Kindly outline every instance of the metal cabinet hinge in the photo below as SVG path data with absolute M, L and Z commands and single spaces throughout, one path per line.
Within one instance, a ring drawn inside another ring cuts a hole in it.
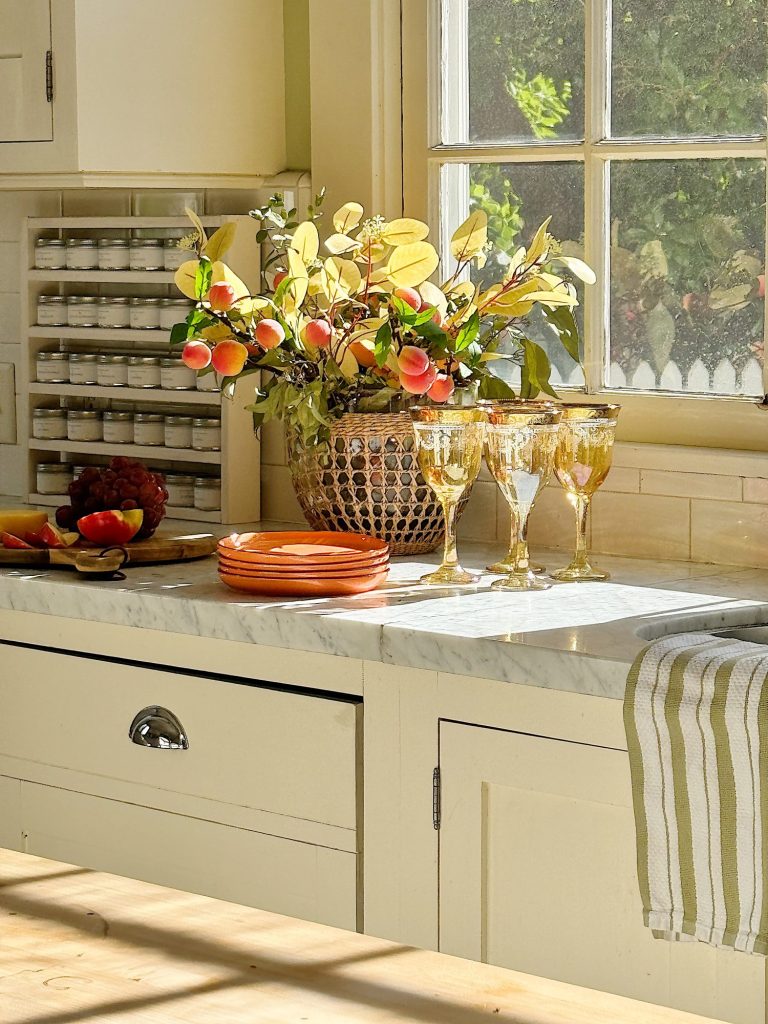
M 437 831 L 440 827 L 441 819 L 441 806 L 440 769 L 439 766 L 434 768 L 433 772 L 432 795 L 432 808 L 433 826 Z
M 47 50 L 45 58 L 45 72 L 46 98 L 49 103 L 53 101 L 54 92 L 53 69 L 53 55 L 52 50 Z

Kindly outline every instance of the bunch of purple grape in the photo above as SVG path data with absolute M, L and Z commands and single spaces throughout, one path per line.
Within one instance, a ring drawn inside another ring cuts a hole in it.
M 75 530 L 79 519 L 93 512 L 112 510 L 126 511 L 141 508 L 144 513 L 142 526 L 137 535 L 137 540 L 151 537 L 164 517 L 168 494 L 163 476 L 149 470 L 139 461 L 120 456 L 112 459 L 107 467 L 86 467 L 67 489 L 72 504 L 59 507 L 56 513 L 57 525 L 68 530 Z

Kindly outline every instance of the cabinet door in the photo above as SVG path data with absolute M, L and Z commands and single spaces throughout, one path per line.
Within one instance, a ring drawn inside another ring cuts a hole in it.
M 52 106 L 46 96 L 46 52 L 51 49 L 50 0 L 0 0 L 0 107 L 0 142 L 50 141 L 53 137 Z
M 440 951 L 742 1024 L 764 1024 L 765 962 L 760 958 L 720 951 L 695 943 L 674 944 L 658 940 L 643 926 L 635 863 L 635 839 L 627 752 L 443 721 L 440 734 L 442 817 L 440 836 Z
M 21 817 L 21 782 L 16 779 L 0 776 L 0 847 L 13 850 L 21 851 L 23 847 Z

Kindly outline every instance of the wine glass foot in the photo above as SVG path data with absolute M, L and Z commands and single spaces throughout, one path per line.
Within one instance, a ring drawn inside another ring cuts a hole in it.
M 491 590 L 508 591 L 539 591 L 551 589 L 552 584 L 538 576 L 531 570 L 507 573 L 503 578 L 493 582 L 491 586 Z
M 441 566 L 435 571 L 421 577 L 419 582 L 428 585 L 466 585 L 478 583 L 480 580 L 480 575 L 476 573 L 470 572 L 457 565 L 458 566 Z
M 553 572 L 550 574 L 554 579 L 560 582 L 571 582 L 606 581 L 610 579 L 610 573 L 587 564 L 588 565 L 571 565 Z
M 515 567 L 514 562 L 507 557 L 498 562 L 486 567 L 488 572 L 501 575 L 507 575 L 513 572 Z M 538 563 L 530 562 L 529 567 L 530 571 L 537 575 L 543 574 L 546 570 L 544 566 Z

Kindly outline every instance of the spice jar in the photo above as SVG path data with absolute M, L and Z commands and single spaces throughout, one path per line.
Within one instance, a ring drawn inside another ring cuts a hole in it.
M 37 302 L 37 323 L 41 326 L 67 326 L 67 301 L 66 297 L 57 295 L 39 295 Z
M 35 439 L 56 440 L 67 438 L 67 417 L 66 410 L 59 408 L 35 408 L 32 414 L 32 435 Z
M 55 463 L 39 463 L 36 468 L 36 483 L 37 493 L 47 495 L 59 494 L 65 495 L 73 478 L 71 468 L 68 463 L 57 462 Z
M 168 493 L 168 505 L 178 508 L 191 508 L 194 504 L 194 487 L 195 477 L 176 474 L 165 474 L 165 486 Z
M 196 477 L 194 485 L 194 507 L 203 511 L 219 511 L 221 507 L 221 479 L 213 477 Z
M 159 239 L 140 238 L 130 239 L 129 248 L 129 266 L 131 270 L 159 270 L 164 269 L 163 242 Z
M 66 243 L 66 268 L 73 270 L 89 270 L 98 268 L 98 250 L 96 240 L 83 238 L 67 238 Z
M 98 299 L 94 296 L 69 296 L 67 300 L 67 322 L 70 327 L 98 327 Z
M 191 306 L 188 300 L 183 298 L 163 298 L 160 303 L 159 324 L 161 329 L 167 330 L 171 330 L 174 325 L 185 320 Z
M 128 360 L 127 379 L 128 386 L 132 388 L 156 388 L 160 386 L 160 361 L 158 357 L 144 356 L 129 356 Z
M 97 382 L 99 386 L 109 387 L 126 386 L 128 378 L 128 357 L 124 355 L 101 354 L 97 355 Z
M 162 446 L 164 442 L 164 418 L 161 414 L 153 413 L 136 413 L 134 417 L 134 441 L 135 445 Z
M 183 415 L 172 415 L 165 417 L 164 432 L 164 442 L 166 447 L 173 448 L 189 448 L 192 444 L 192 417 Z
M 76 441 L 102 441 L 102 421 L 100 412 L 91 410 L 84 410 L 72 409 L 67 412 L 67 430 L 66 435 L 69 440 Z
M 134 439 L 133 414 L 129 412 L 117 411 L 104 411 L 103 418 L 103 440 L 108 443 L 122 444 L 127 443 L 132 443 Z
M 35 244 L 34 255 L 34 264 L 36 269 L 66 269 L 66 248 L 64 239 L 54 238 L 38 238 Z
M 199 451 L 219 451 L 221 447 L 221 419 L 215 418 L 202 417 L 193 419 L 192 426 L 192 449 Z
M 160 320 L 160 299 L 149 297 L 132 297 L 129 302 L 129 321 L 131 329 L 158 329 Z
M 116 328 L 129 328 L 129 308 L 128 299 L 124 297 L 103 296 L 99 298 L 98 303 L 97 315 L 99 327 L 111 329 Z
M 97 384 L 97 356 L 93 353 L 70 353 L 68 358 L 69 364 L 69 381 L 73 384 Z
M 168 390 L 190 390 L 195 388 L 196 372 L 185 365 L 180 358 L 161 358 L 160 364 L 161 388 Z
M 194 254 L 188 249 L 181 249 L 178 245 L 178 239 L 169 238 L 165 240 L 163 250 L 163 257 L 164 269 L 167 271 L 175 271 L 184 263 L 194 258 Z
M 36 380 L 41 383 L 69 383 L 69 358 L 67 352 L 53 351 L 41 351 L 36 358 Z
M 212 370 L 208 372 L 202 373 L 196 377 L 196 390 L 204 392 L 215 392 L 219 391 L 219 387 L 216 373 Z
M 98 269 L 106 271 L 129 270 L 129 248 L 127 239 L 115 238 L 99 238 L 98 243 Z

